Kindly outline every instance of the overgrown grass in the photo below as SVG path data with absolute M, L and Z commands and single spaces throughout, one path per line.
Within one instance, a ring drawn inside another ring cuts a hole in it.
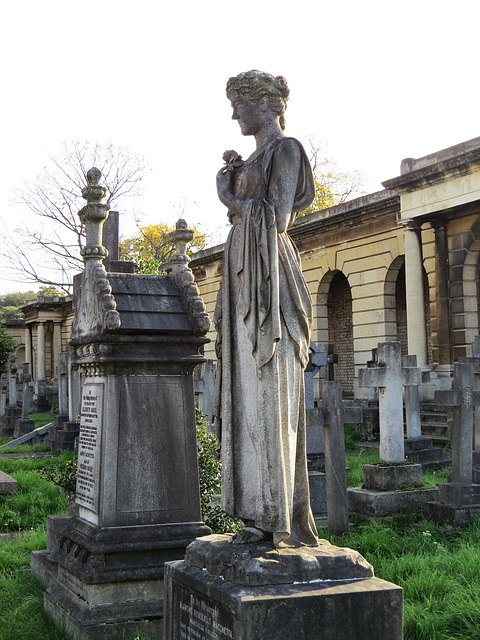
M 437 526 L 425 520 L 420 512 L 377 522 L 354 519 L 350 533 L 338 538 L 328 538 L 327 530 L 320 530 L 320 535 L 338 545 L 356 549 L 373 565 L 377 576 L 404 588 L 404 640 L 478 640 L 480 624 L 480 521 L 464 529 Z M 54 484 L 43 479 L 36 470 L 43 468 L 59 469 L 75 456 L 71 453 L 64 453 L 54 458 L 0 459 L 0 469 L 17 479 L 20 487 L 16 495 L 0 496 L 0 519 L 5 520 L 4 531 L 23 531 L 23 535 L 13 540 L 0 539 L 0 640 L 24 638 L 31 640 L 66 640 L 66 636 L 54 626 L 43 610 L 43 588 L 30 571 L 30 555 L 32 551 L 46 548 L 45 520 L 48 514 L 65 513 L 67 501 Z M 362 464 L 378 462 L 378 449 L 358 448 L 353 441 L 347 443 L 348 486 L 362 485 Z M 446 481 L 446 470 L 424 473 L 425 484 L 434 484 Z M 144 635 L 139 635 L 137 640 L 150 640 Z
M 421 514 L 412 514 L 390 520 L 365 522 L 357 521 L 349 534 L 330 540 L 336 544 L 356 549 L 373 565 L 377 576 L 400 586 L 404 589 L 404 628 L 405 640 L 475 640 L 479 638 L 480 618 L 480 523 L 476 522 L 463 530 L 449 527 L 438 527 L 424 519 Z M 328 532 L 322 529 L 320 536 L 328 538 Z
M 45 468 L 52 469 L 62 468 L 67 460 L 71 459 L 75 455 L 70 452 L 65 452 L 54 458 L 24 458 L 8 459 L 0 458 L 0 469 L 15 479 L 19 485 L 16 493 L 0 496 L 0 533 L 29 530 L 45 523 L 46 517 L 53 514 L 65 513 L 67 509 L 67 499 L 55 485 L 41 477 L 37 470 Z

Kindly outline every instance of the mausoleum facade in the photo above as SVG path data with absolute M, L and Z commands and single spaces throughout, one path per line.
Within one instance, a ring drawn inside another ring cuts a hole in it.
M 358 386 L 358 371 L 372 359 L 372 351 L 379 342 L 401 340 L 403 354 L 416 355 L 419 367 L 430 372 L 430 382 L 423 385 L 423 398 L 433 396 L 434 389 L 447 386 L 458 358 L 472 353 L 472 346 L 479 331 L 480 299 L 478 281 L 480 246 L 480 137 L 418 159 L 402 160 L 400 176 L 383 182 L 384 190 L 298 219 L 289 231 L 301 255 L 303 272 L 314 303 L 313 340 L 325 349 L 331 343 L 338 358 L 333 375 L 342 382 L 344 395 L 367 398 L 371 392 Z M 196 253 L 190 264 L 202 296 L 212 317 L 222 274 L 223 245 Z M 206 347 L 206 357 L 215 361 L 215 332 L 213 326 L 209 336 L 212 341 Z

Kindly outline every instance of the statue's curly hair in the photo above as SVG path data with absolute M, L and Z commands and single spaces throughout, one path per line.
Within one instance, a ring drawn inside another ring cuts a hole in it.
M 258 104 L 263 96 L 269 97 L 269 107 L 272 112 L 280 116 L 280 126 L 283 131 L 285 127 L 285 121 L 284 114 L 289 96 L 290 90 L 284 77 L 280 76 L 275 77 L 268 73 L 255 70 L 251 70 L 230 78 L 227 83 L 226 91 L 228 99 L 233 102 L 234 99 L 240 97 L 254 104 Z

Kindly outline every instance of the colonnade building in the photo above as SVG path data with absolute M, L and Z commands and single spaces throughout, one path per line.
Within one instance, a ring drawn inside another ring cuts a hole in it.
M 358 370 L 366 366 L 379 342 L 401 340 L 403 354 L 416 354 L 419 367 L 430 372 L 430 382 L 422 384 L 423 399 L 431 399 L 436 388 L 449 388 L 455 362 L 459 357 L 471 355 L 475 337 L 479 332 L 480 298 L 479 283 L 480 229 L 480 137 L 418 159 L 409 158 L 402 161 L 400 176 L 384 181 L 384 190 L 297 219 L 289 232 L 301 255 L 303 272 L 314 303 L 313 340 L 323 348 L 332 345 L 339 362 L 333 366 L 335 378 L 342 381 L 344 395 L 368 399 L 373 391 L 358 387 Z M 208 310 L 212 317 L 222 273 L 223 245 L 196 253 L 190 264 Z M 206 357 L 215 361 L 215 332 L 213 326 L 209 336 L 213 340 L 205 349 Z

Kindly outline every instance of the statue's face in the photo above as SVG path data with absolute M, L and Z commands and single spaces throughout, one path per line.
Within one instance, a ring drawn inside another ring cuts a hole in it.
M 237 98 L 231 102 L 233 111 L 232 115 L 232 119 L 237 120 L 243 135 L 255 135 L 262 127 L 265 121 L 265 117 L 264 112 L 258 104 L 254 104 L 242 98 Z

